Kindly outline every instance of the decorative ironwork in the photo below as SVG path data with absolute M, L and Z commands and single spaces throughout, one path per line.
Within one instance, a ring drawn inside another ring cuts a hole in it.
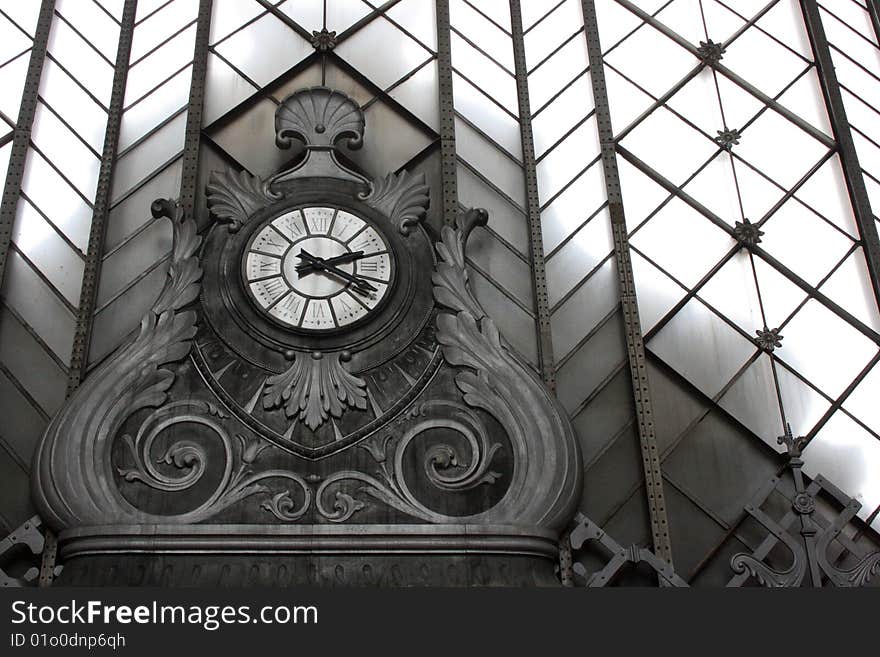
M 735 222 L 734 235 L 741 245 L 749 247 L 753 247 L 760 243 L 764 232 L 760 229 L 758 225 L 751 223 L 749 219 L 745 218 L 742 222 L 738 221 Z
M 611 585 L 624 570 L 640 564 L 646 564 L 654 570 L 662 585 L 677 587 L 688 587 L 687 582 L 677 575 L 671 565 L 648 549 L 635 545 L 626 548 L 622 546 L 597 525 L 582 513 L 577 513 L 574 520 L 577 524 L 570 534 L 571 549 L 584 549 L 588 542 L 598 543 L 611 558 L 602 569 L 589 575 L 582 564 L 576 562 L 573 567 L 574 572 L 584 580 L 585 587 L 605 587 Z
M 724 45 L 708 39 L 707 41 L 701 41 L 698 50 L 698 55 L 701 61 L 706 65 L 713 66 L 721 61 L 726 50 Z
M 41 531 L 42 521 L 38 515 L 34 515 L 15 530 L 0 541 L 0 588 L 34 586 L 37 582 L 41 569 L 34 565 L 27 569 L 21 577 L 13 577 L 6 572 L 9 568 L 8 563 L 14 559 L 21 559 L 24 555 L 20 554 L 19 546 L 26 546 L 30 560 L 38 560 L 43 554 L 47 544 L 44 535 Z M 55 566 L 54 559 L 52 564 L 53 576 L 60 572 L 61 566 Z
M 745 507 L 745 511 L 768 531 L 769 535 L 752 554 L 738 553 L 731 558 L 731 567 L 735 574 L 727 586 L 741 586 L 751 577 L 765 587 L 798 587 L 804 584 L 814 587 L 822 587 L 826 581 L 837 587 L 856 587 L 867 583 L 880 569 L 880 550 L 860 557 L 854 566 L 844 571 L 832 563 L 828 553 L 833 540 L 837 540 L 849 552 L 858 556 L 860 550 L 841 532 L 862 507 L 858 501 L 849 497 L 820 475 L 808 487 L 803 479 L 801 454 L 808 441 L 803 436 L 795 437 L 787 424 L 785 434 L 777 438 L 778 443 L 787 446 L 788 465 L 794 485 L 794 493 L 790 500 L 792 509 L 778 522 L 760 508 L 772 492 L 779 491 L 780 477 L 775 477 L 755 496 L 754 501 Z M 840 504 L 842 510 L 831 521 L 818 511 L 816 501 L 820 491 L 824 491 Z M 791 555 L 791 562 L 787 569 L 779 569 L 764 561 L 776 543 L 782 543 Z
M 731 129 L 725 128 L 725 129 L 717 131 L 717 136 L 713 140 L 720 146 L 727 151 L 731 151 L 734 145 L 739 145 L 742 136 L 740 131 L 736 129 Z
M 336 37 L 337 35 L 336 31 L 328 31 L 326 27 L 319 31 L 312 31 L 311 42 L 312 47 L 319 53 L 325 53 L 331 51 L 336 47 L 337 43 Z
M 756 331 L 756 337 L 755 341 L 758 346 L 765 351 L 771 353 L 777 348 L 782 346 L 781 342 L 784 338 L 780 334 L 780 328 L 769 329 L 766 325 L 764 328 Z

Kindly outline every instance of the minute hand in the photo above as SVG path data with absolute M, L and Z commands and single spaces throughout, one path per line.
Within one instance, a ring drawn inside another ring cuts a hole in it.
M 329 264 L 324 260 L 318 257 L 312 255 L 304 250 L 300 250 L 300 257 L 312 263 L 315 267 L 338 276 L 352 283 L 355 289 L 360 292 L 369 291 L 376 291 L 376 288 L 364 279 L 344 271 L 334 266 Z
M 325 259 L 322 261 L 328 265 L 338 265 L 356 261 L 364 257 L 364 251 L 356 251 Z M 296 271 L 301 275 L 307 274 L 319 268 L 311 262 L 303 262 L 296 266 Z

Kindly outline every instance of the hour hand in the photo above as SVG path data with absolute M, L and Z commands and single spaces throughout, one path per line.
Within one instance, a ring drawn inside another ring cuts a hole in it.
M 356 251 L 325 259 L 322 259 L 325 264 L 330 265 L 338 265 L 356 261 L 364 257 L 364 251 Z M 301 275 L 307 274 L 319 268 L 310 261 L 304 261 L 296 266 L 296 271 Z M 305 259 L 300 255 L 301 258 Z
M 330 264 L 325 260 L 319 257 L 314 256 L 303 249 L 300 252 L 299 257 L 314 265 L 316 269 L 335 275 L 351 283 L 354 290 L 364 295 L 370 292 L 375 292 L 376 288 L 365 279 L 342 270 L 335 266 Z

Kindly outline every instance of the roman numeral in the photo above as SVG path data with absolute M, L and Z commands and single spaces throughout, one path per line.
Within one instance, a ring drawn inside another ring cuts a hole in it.
M 365 272 L 374 272 L 374 273 L 378 271 L 378 262 L 374 261 L 362 261 L 359 266 L 359 269 Z
M 301 302 L 301 298 L 295 295 L 291 294 L 280 304 L 280 306 L 295 312 L 298 308 Z

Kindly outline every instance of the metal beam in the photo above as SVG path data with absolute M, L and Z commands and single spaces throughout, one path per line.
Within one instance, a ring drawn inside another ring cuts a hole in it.
M 845 181 L 863 246 L 868 270 L 876 301 L 880 305 L 880 241 L 858 157 L 838 82 L 830 49 L 816 0 L 800 0 L 805 24 L 810 41 L 828 114 L 837 144 Z
M 649 512 L 652 529 L 654 552 L 671 566 L 673 562 L 659 451 L 656 440 L 651 393 L 647 375 L 647 367 L 632 268 L 611 118 L 594 0 L 582 0 L 585 29 L 605 181 L 611 218 L 620 290 L 621 304 L 627 343 L 629 367 L 635 403 Z
M 866 4 L 870 19 L 873 26 L 877 43 L 880 44 L 880 0 L 867 0 Z
M 88 364 L 88 356 L 104 250 L 106 225 L 110 210 L 112 191 L 112 180 L 117 153 L 137 3 L 137 0 L 126 0 L 123 10 L 104 142 L 82 282 L 66 389 L 66 397 L 70 397 L 80 385 Z M 42 556 L 39 580 L 39 587 L 50 587 L 54 579 L 57 555 L 57 538 L 51 530 L 45 529 L 45 546 Z
M 110 211 L 114 168 L 117 154 L 131 47 L 134 29 L 137 0 L 126 0 L 123 10 L 105 135 L 85 263 L 67 383 L 67 397 L 71 395 L 80 384 L 88 365 L 88 358 L 102 262 L 104 257 L 106 226 Z
M 36 107 L 40 82 L 55 5 L 55 0 L 43 0 L 38 18 L 21 100 L 17 122 L 14 129 L 9 161 L 0 209 L 0 288 L 2 286 L 8 252 L 19 199 L 21 192 L 21 187 Z
M 451 46 L 449 0 L 437 0 L 436 5 L 438 82 L 439 88 L 439 126 L 441 150 L 441 162 L 442 204 L 443 222 L 447 225 L 453 225 L 458 212 L 457 167 L 455 136 L 455 121 L 451 55 Z
M 187 110 L 180 193 L 180 201 L 186 216 L 193 217 L 195 210 L 196 187 L 198 183 L 198 170 L 207 68 L 212 7 L 213 0 L 200 0 L 198 13 L 190 94 Z
M 537 180 L 536 164 L 528 86 L 524 39 L 520 0 L 510 0 L 512 36 L 524 172 L 532 282 L 536 312 L 538 358 L 540 371 L 543 381 L 551 391 L 555 392 L 556 375 L 552 343 L 549 298 L 546 277 L 546 268 Z

